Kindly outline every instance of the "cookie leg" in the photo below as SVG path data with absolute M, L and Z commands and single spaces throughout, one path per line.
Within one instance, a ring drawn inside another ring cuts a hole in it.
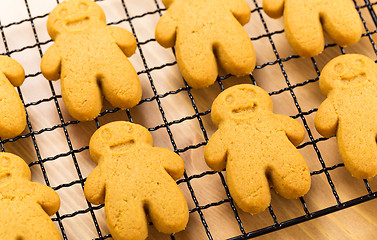
M 129 60 L 123 57 L 119 57 L 120 61 L 116 62 L 111 62 L 111 64 L 101 69 L 99 76 L 99 82 L 100 82 L 102 91 L 105 97 L 113 106 L 118 107 L 124 109 L 133 107 L 138 104 L 141 99 L 142 94 L 142 90 L 141 86 L 140 81 L 136 72 Z
M 303 157 L 295 147 L 292 145 L 290 146 L 284 146 L 280 151 L 276 151 L 270 164 L 268 168 L 268 172 L 269 178 L 276 192 L 280 195 L 288 199 L 295 199 L 304 195 L 308 192 L 311 184 L 310 172 L 305 161 Z
M 351 175 L 357 178 L 364 179 L 371 178 L 377 174 L 377 152 L 376 135 L 371 133 L 363 133 L 362 131 L 355 134 L 356 131 L 345 131 L 340 130 L 337 135 L 337 139 L 339 152 L 347 170 L 351 173 Z
M 244 211 L 253 214 L 255 214 L 265 210 L 270 204 L 271 199 L 270 190 L 269 184 L 266 176 L 264 170 L 260 169 L 253 169 L 252 167 L 238 166 L 233 166 L 229 163 L 227 166 L 227 180 L 229 188 L 230 193 L 234 200 L 237 205 Z
M 105 201 L 105 211 L 107 219 L 107 225 L 111 234 L 114 239 L 143 239 L 147 238 L 148 234 L 148 225 L 142 202 L 140 199 L 129 199 L 127 200 L 119 198 L 120 199 L 113 199 Z
M 218 35 L 215 45 L 215 51 L 221 65 L 227 73 L 238 76 L 242 76 L 247 75 L 251 73 L 255 66 L 256 61 L 256 57 L 254 49 L 251 41 L 244 29 L 239 24 L 235 22 L 234 27 L 230 28 Z
M 149 214 L 154 225 L 158 231 L 169 234 L 178 232 L 184 230 L 187 224 L 189 215 L 186 201 L 182 193 L 178 187 L 172 179 L 167 182 L 162 180 L 161 183 L 153 186 L 154 190 L 153 194 L 147 196 L 146 204 L 149 211 Z M 166 184 L 161 184 L 165 182 Z
M 201 37 L 197 39 L 193 38 L 181 39 L 179 34 L 176 45 L 176 55 L 178 66 L 180 70 L 182 75 L 189 85 L 194 88 L 201 88 L 206 87 L 214 83 L 217 77 L 218 73 L 217 65 L 214 53 L 211 44 L 208 42 L 201 41 Z
M 319 14 L 315 7 L 312 6 L 312 1 L 303 1 L 299 4 L 295 1 L 286 1 L 284 13 L 284 17 L 285 31 L 288 41 L 293 50 L 298 54 L 303 57 L 307 57 L 307 58 L 315 56 L 319 54 L 323 51 L 324 47 L 324 39 L 322 26 L 320 21 Z
M 101 110 L 102 106 L 102 98 L 99 86 L 98 85 L 94 76 L 91 77 L 82 73 L 70 71 L 67 75 L 62 74 L 61 87 L 63 100 L 68 111 L 75 119 L 82 121 L 88 121 L 93 119 L 98 116 Z
M 331 0 L 327 5 L 323 7 L 321 15 L 323 26 L 326 32 L 334 42 L 344 47 L 352 45 L 359 41 L 361 37 L 362 33 L 362 24 L 359 16 L 352 2 L 353 1 Z M 336 11 L 333 10 L 336 9 Z

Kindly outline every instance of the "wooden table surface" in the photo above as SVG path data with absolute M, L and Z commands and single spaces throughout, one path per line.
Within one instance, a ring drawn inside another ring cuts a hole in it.
M 108 23 L 133 31 L 139 43 L 136 53 L 130 60 L 139 74 L 143 89 L 143 102 L 129 111 L 114 109 L 108 102 L 104 104 L 104 114 L 95 121 L 77 122 L 68 114 L 60 95 L 60 81 L 50 83 L 40 73 L 40 57 L 52 43 L 46 31 L 47 14 L 57 5 L 57 0 L 2 0 L 0 4 L 1 33 L 4 41 L 0 45 L 0 52 L 11 56 L 24 66 L 27 77 L 24 83 L 18 90 L 23 98 L 28 116 L 29 125 L 19 138 L 2 141 L 5 150 L 21 156 L 31 167 L 33 181 L 46 183 L 55 188 L 61 199 L 59 217 L 53 216 L 57 227 L 61 226 L 67 239 L 99 239 L 99 233 L 109 239 L 103 206 L 90 206 L 85 200 L 82 189 L 83 182 L 95 165 L 90 159 L 87 147 L 91 134 L 101 125 L 116 120 L 131 120 L 150 129 L 156 145 L 178 151 L 185 162 L 187 179 L 179 182 L 191 210 L 189 223 L 186 230 L 175 235 L 175 239 L 208 239 L 208 233 L 214 239 L 228 239 L 242 234 L 222 181 L 226 181 L 226 172 L 219 174 L 210 172 L 203 159 L 204 144 L 216 129 L 211 122 L 209 110 L 214 99 L 221 91 L 220 85 L 226 88 L 239 83 L 255 83 L 271 93 L 276 113 L 294 116 L 302 123 L 307 122 L 307 133 L 304 144 L 299 150 L 305 158 L 311 171 L 322 171 L 312 176 L 312 188 L 304 198 L 308 211 L 312 213 L 337 205 L 334 189 L 342 203 L 368 194 L 364 181 L 352 178 L 343 166 L 327 171 L 335 188 L 331 188 L 318 156 L 320 155 L 327 168 L 341 163 L 334 138 L 323 140 L 314 127 L 315 110 L 325 98 L 318 88 L 318 73 L 328 61 L 343 53 L 362 53 L 376 60 L 376 25 L 371 16 L 371 10 L 377 10 L 373 0 L 369 9 L 364 0 L 354 1 L 365 23 L 365 33 L 360 42 L 343 50 L 328 40 L 329 45 L 322 54 L 312 59 L 304 59 L 296 56 L 288 44 L 283 31 L 283 19 L 272 20 L 262 11 L 262 1 L 246 0 L 252 10 L 251 21 L 244 27 L 251 38 L 257 53 L 257 68 L 251 77 L 227 78 L 206 89 L 188 89 L 179 73 L 172 50 L 163 48 L 154 41 L 154 29 L 164 6 L 160 1 L 148 0 L 104 0 L 98 2 L 106 14 Z M 259 237 L 258 239 L 375 239 L 377 228 L 377 201 L 371 201 Z M 272 211 L 280 223 L 305 215 L 301 200 L 285 200 L 272 192 Z M 246 233 L 271 226 L 274 222 L 269 210 L 252 216 L 235 208 Z M 160 234 L 150 225 L 150 239 L 171 239 L 168 235 Z M 377 191 L 377 179 L 368 180 L 372 192 Z M 292 94 L 296 97 L 300 112 L 294 101 Z M 274 53 L 272 42 L 278 54 Z M 286 71 L 286 79 L 281 69 Z M 203 220 L 208 227 L 204 228 Z

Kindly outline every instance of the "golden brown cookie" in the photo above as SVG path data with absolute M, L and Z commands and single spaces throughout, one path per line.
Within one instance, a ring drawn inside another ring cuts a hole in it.
M 58 194 L 49 187 L 39 183 L 30 182 L 31 174 L 28 165 L 18 156 L 8 153 L 0 153 L 0 239 L 15 240 L 56 240 L 61 239 L 59 232 L 49 217 L 57 212 L 60 206 L 60 200 Z
M 136 47 L 136 41 L 132 34 L 126 30 L 116 26 L 107 26 L 103 10 L 94 2 L 90 0 L 69 0 L 61 3 L 50 13 L 47 24 L 48 33 L 55 42 L 46 52 L 42 59 L 41 70 L 46 79 L 53 80 L 61 79 L 62 97 L 69 113 L 75 118 L 81 121 L 93 120 L 100 112 L 102 107 L 102 94 L 114 106 L 124 109 L 133 107 L 140 101 L 142 93 L 141 85 L 137 73 L 127 58 L 134 54 Z
M 256 86 L 248 84 L 240 84 L 227 89 L 216 98 L 212 106 L 211 113 L 212 121 L 219 129 L 212 135 L 205 149 L 205 159 L 208 166 L 217 171 L 222 171 L 226 166 L 227 180 L 230 193 L 236 203 L 243 211 L 253 214 L 263 211 L 269 206 L 271 200 L 270 191 L 270 184 L 277 193 L 286 198 L 293 199 L 300 197 L 307 193 L 311 184 L 310 172 L 303 157 L 295 147 L 303 140 L 305 134 L 304 129 L 297 121 L 287 116 L 274 114 L 272 101 L 267 92 Z
M 289 43 L 295 52 L 302 57 L 312 57 L 318 55 L 323 51 L 325 42 L 323 32 L 324 30 L 334 42 L 343 47 L 352 45 L 360 40 L 362 33 L 362 23 L 360 17 L 351 0 L 263 0 L 263 9 L 271 18 L 278 18 L 284 15 L 285 32 Z
M 26 116 L 24 107 L 20 98 L 17 92 L 14 87 L 18 87 L 23 83 L 25 76 L 24 70 L 20 64 L 16 61 L 6 56 L 0 56 L 0 138 L 10 138 L 14 137 L 18 135 L 25 129 L 26 123 Z
M 90 174 L 86 181 L 84 190 L 87 200 L 94 204 L 104 204 L 108 227 L 113 238 L 117 240 L 133 240 L 144 239 L 148 236 L 146 211 L 158 231 L 165 233 L 174 233 L 185 229 L 188 219 L 188 208 L 184 197 L 174 180 L 180 178 L 184 171 L 184 163 L 180 156 L 169 150 L 157 147 L 152 147 L 153 141 L 151 134 L 144 127 L 132 123 L 119 121 L 107 124 L 98 129 L 91 138 L 89 146 L 91 157 L 98 165 Z
M 347 169 L 354 177 L 362 179 L 371 178 L 377 174 L 377 147 L 376 143 L 377 127 L 377 68 L 374 61 L 365 56 L 357 54 L 350 54 L 337 57 L 330 61 L 323 69 L 320 77 L 319 84 L 321 90 L 328 98 L 320 105 L 315 118 L 315 126 L 319 133 L 326 137 L 330 137 L 336 134 L 339 153 Z
M 175 46 L 177 63 L 180 70 L 184 78 L 191 87 L 199 88 L 207 87 L 215 82 L 218 74 L 218 69 L 217 60 L 225 71 L 236 76 L 243 76 L 251 73 L 255 66 L 256 58 L 253 46 L 247 34 L 242 26 L 246 24 L 250 18 L 250 9 L 244 0 L 163 0 L 164 5 L 168 8 L 167 12 L 162 16 L 157 25 L 155 35 L 157 42 L 166 48 Z

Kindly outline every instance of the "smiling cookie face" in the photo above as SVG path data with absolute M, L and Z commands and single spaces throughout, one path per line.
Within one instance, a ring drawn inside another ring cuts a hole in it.
M 82 31 L 86 29 L 91 26 L 101 23 L 106 25 L 106 20 L 105 15 L 102 9 L 94 2 L 90 0 L 68 0 L 58 5 L 50 14 L 48 20 L 48 32 L 52 39 L 54 40 L 56 36 L 60 33 L 64 32 L 68 33 Z
M 110 123 L 103 126 L 94 133 L 90 141 L 89 147 L 93 160 L 97 161 L 102 155 L 110 153 L 115 154 L 121 154 L 127 151 L 137 145 L 142 144 L 147 144 L 151 146 L 153 145 L 153 140 L 151 135 L 148 130 L 143 127 L 139 125 L 128 122 L 123 122 L 119 121 Z
M 342 55 L 331 60 L 324 68 L 321 75 L 319 83 L 322 91 L 326 96 L 332 89 L 337 89 L 350 87 L 362 84 L 368 81 L 375 81 L 377 74 L 377 70 L 374 61 L 362 55 L 356 54 L 350 54 L 346 55 Z
M 262 89 L 256 86 L 248 84 L 242 84 L 227 89 L 218 96 L 215 100 L 212 106 L 212 119 L 216 127 L 222 121 L 227 119 L 238 120 L 246 119 L 255 115 L 255 113 L 261 110 L 267 110 L 272 111 L 272 102 L 268 94 Z

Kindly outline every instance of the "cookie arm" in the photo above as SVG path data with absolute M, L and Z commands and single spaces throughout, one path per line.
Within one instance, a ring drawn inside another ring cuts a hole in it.
M 111 34 L 115 39 L 117 44 L 127 57 L 130 57 L 135 53 L 137 45 L 136 40 L 132 33 L 131 33 L 125 29 L 119 27 L 113 26 L 109 26 L 107 27 Z
M 54 214 L 59 210 L 60 206 L 60 199 L 58 194 L 51 188 L 45 185 L 37 183 L 32 183 L 36 185 L 36 192 L 38 192 L 39 201 L 38 202 L 46 213 L 50 216 Z
M 25 78 L 25 74 L 24 70 L 21 65 L 18 62 L 11 58 L 6 56 L 0 56 L 0 71 L 3 72 L 12 85 L 16 87 L 21 86 Z
M 283 128 L 287 136 L 292 143 L 293 145 L 298 146 L 303 140 L 305 136 L 305 130 L 303 126 L 296 120 L 288 116 L 282 115 L 276 115 L 274 116 L 278 119 L 276 120 L 282 124 L 283 124 Z
M 248 5 L 244 0 L 228 0 L 228 2 L 230 5 L 230 9 L 235 18 L 239 21 L 241 25 L 244 25 L 249 22 L 251 13 L 250 7 Z
M 42 58 L 41 65 L 41 71 L 45 78 L 49 80 L 57 80 L 60 78 L 61 66 L 61 57 L 60 52 L 56 44 L 51 45 L 44 54 Z
M 155 34 L 156 41 L 162 46 L 166 48 L 174 47 L 176 39 L 177 21 L 172 15 L 172 12 L 175 10 L 173 9 L 169 9 L 159 20 L 156 27 Z
M 221 130 L 217 130 L 211 137 L 208 142 L 205 148 L 204 155 L 205 160 L 208 166 L 216 171 L 221 171 L 226 168 L 227 149 L 227 145 L 224 138 L 223 137 L 224 135 Z
M 174 180 L 176 180 L 183 176 L 184 170 L 184 162 L 182 158 L 179 155 L 172 151 L 167 149 L 158 147 L 153 147 L 155 156 L 159 156 L 158 157 L 162 163 L 165 169 Z
M 105 180 L 101 173 L 101 169 L 98 165 L 89 175 L 85 182 L 84 191 L 85 196 L 88 201 L 96 205 L 103 204 L 105 200 Z
M 263 0 L 263 8 L 266 14 L 272 18 L 280 18 L 283 14 L 284 8 L 284 4 L 285 0 Z
M 318 132 L 323 136 L 328 138 L 333 136 L 336 134 L 338 122 L 338 116 L 335 109 L 333 101 L 331 97 L 328 97 L 328 98 L 324 100 L 318 109 L 318 110 L 315 117 L 315 126 Z

